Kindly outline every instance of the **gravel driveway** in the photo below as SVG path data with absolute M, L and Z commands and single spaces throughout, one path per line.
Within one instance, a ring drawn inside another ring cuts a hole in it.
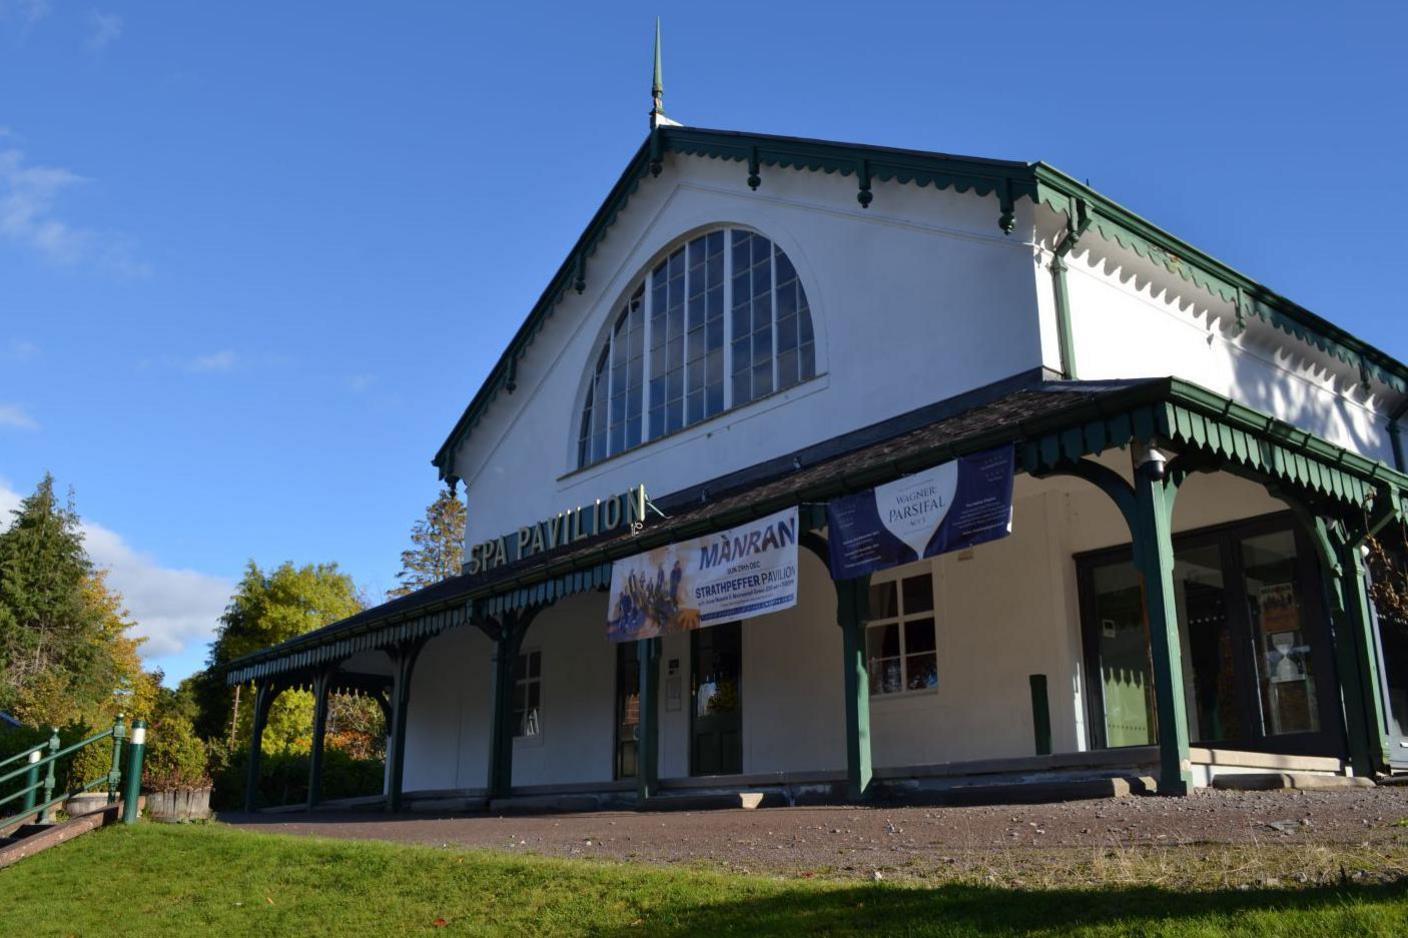
M 1196 865 L 1209 857 L 1234 858 L 1260 870 L 1269 858 L 1291 861 L 1287 874 L 1302 880 L 1345 874 L 1345 856 L 1377 867 L 1375 878 L 1397 878 L 1408 873 L 1408 786 L 1332 791 L 1228 792 L 1201 790 L 1186 798 L 1132 797 L 1040 805 L 968 807 L 808 807 L 656 813 L 604 812 L 578 814 L 433 816 L 365 813 L 221 814 L 221 822 L 265 832 L 474 848 L 551 856 L 693 865 L 785 875 L 930 876 L 941 872 L 986 870 L 1004 880 L 1041 877 L 1041 867 L 1100 866 L 1135 855 L 1164 857 L 1172 874 L 1183 861 Z

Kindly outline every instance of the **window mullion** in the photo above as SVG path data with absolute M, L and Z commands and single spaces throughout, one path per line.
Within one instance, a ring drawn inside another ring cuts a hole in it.
M 779 251 L 775 243 L 770 243 L 769 251 L 770 287 L 769 296 L 771 329 L 770 333 L 772 381 L 771 391 L 775 393 L 779 390 L 778 340 L 777 303 L 777 255 Z
M 724 335 L 723 352 L 723 411 L 729 411 L 733 406 L 732 394 L 733 378 L 733 369 L 732 352 L 733 340 L 732 325 L 734 317 L 733 312 L 733 248 L 732 241 L 733 229 L 724 229 L 723 264 L 724 269 L 723 296 Z
M 642 309 L 644 318 L 643 329 L 642 386 L 641 443 L 648 443 L 651 438 L 649 434 L 649 420 L 651 405 L 651 367 L 653 330 L 652 326 L 653 308 L 653 292 L 651 288 L 650 275 L 648 272 L 642 286 Z
M 693 330 L 690 315 L 691 290 L 694 277 L 692 273 L 689 242 L 683 246 L 684 254 L 683 301 L 682 317 L 683 325 L 683 366 L 682 383 L 683 390 L 682 407 L 682 430 L 692 425 L 689 420 L 689 404 L 692 387 L 690 380 L 691 353 L 696 350 L 691 347 L 690 335 Z

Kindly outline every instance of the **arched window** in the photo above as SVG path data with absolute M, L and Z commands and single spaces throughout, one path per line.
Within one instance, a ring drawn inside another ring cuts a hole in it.
M 595 362 L 581 417 L 578 450 L 580 468 L 815 377 L 815 343 L 807 297 L 791 261 L 768 238 L 744 229 L 720 229 L 695 237 L 654 266 L 620 309 Z

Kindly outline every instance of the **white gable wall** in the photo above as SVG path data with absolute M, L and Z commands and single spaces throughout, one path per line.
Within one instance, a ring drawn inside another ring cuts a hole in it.
M 501 392 L 455 457 L 455 471 L 467 482 L 471 544 L 642 482 L 652 494 L 668 493 L 1040 366 L 1041 335 L 1034 313 L 1038 271 L 1030 242 L 1030 203 L 1020 202 L 1017 232 L 1002 235 L 996 198 L 877 181 L 870 209 L 860 209 L 854 177 L 790 170 L 765 170 L 759 191 L 749 191 L 743 165 L 692 157 L 670 157 L 660 179 L 645 179 L 587 267 L 587 294 L 564 299 L 519 364 L 516 393 Z M 722 223 L 754 228 L 787 252 L 806 288 L 817 338 L 818 378 L 577 473 L 576 446 L 586 374 L 624 297 L 653 262 L 687 235 Z
M 1090 231 L 1067 259 L 1067 280 L 1078 377 L 1085 380 L 1177 376 L 1306 430 L 1357 453 L 1392 464 L 1392 452 L 1384 416 L 1386 388 L 1375 383 L 1368 394 L 1359 386 L 1359 371 L 1318 351 L 1248 313 L 1245 330 L 1237 328 L 1234 306 Z M 1050 275 L 1046 269 L 1044 292 L 1051 296 Z M 1042 318 L 1048 330 L 1054 329 L 1054 316 Z

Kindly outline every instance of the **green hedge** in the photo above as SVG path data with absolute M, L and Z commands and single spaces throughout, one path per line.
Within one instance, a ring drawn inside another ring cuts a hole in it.
M 309 754 L 279 753 L 264 755 L 261 760 L 256 807 L 266 807 L 305 802 L 308 794 Z M 381 760 L 355 759 L 339 749 L 327 748 L 324 753 L 322 795 L 323 799 L 377 795 L 383 792 L 384 764 Z M 212 806 L 218 810 L 235 810 L 243 808 L 248 762 L 248 749 L 243 748 L 231 753 L 213 753 L 211 774 L 214 780 Z

